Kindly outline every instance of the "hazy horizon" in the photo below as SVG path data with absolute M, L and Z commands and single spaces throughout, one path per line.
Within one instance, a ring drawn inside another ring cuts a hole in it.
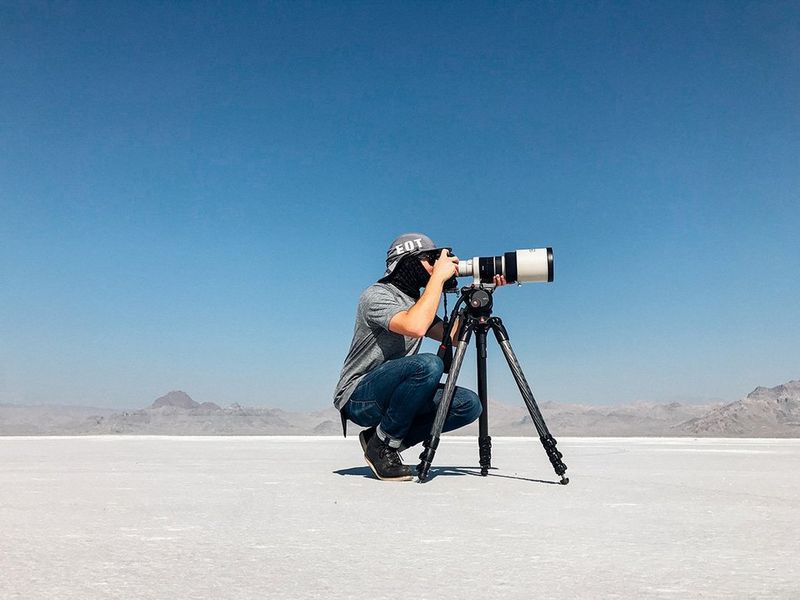
M 280 406 L 266 402 L 244 402 L 207 399 L 203 400 L 198 400 L 190 393 L 185 390 L 166 390 L 155 398 L 145 399 L 140 404 L 122 406 L 103 404 L 90 404 L 68 403 L 55 401 L 30 403 L 0 401 L 0 405 L 19 406 L 41 406 L 85 408 L 93 408 L 122 411 L 149 408 L 156 400 L 173 392 L 184 392 L 193 400 L 199 404 L 210 402 L 215 404 L 224 409 L 236 405 L 257 408 L 276 408 L 288 411 L 308 411 L 313 412 L 332 407 L 332 404 L 326 401 L 319 405 L 297 406 Z M 659 401 L 645 398 L 635 399 L 626 402 L 618 401 L 583 403 L 578 402 L 570 403 L 549 399 L 536 400 L 540 404 L 549 403 L 604 407 L 627 406 L 642 404 L 666 405 L 672 403 L 677 403 L 687 406 L 700 406 L 726 404 L 740 400 L 757 388 L 762 387 L 771 388 L 781 385 L 789 381 L 772 385 L 756 386 L 734 398 L 711 397 L 707 398 L 675 396 L 669 399 Z M 524 407 L 524 402 L 518 393 L 507 398 L 495 398 L 490 394 L 489 401 L 501 405 L 520 408 Z
M 6 402 L 0 402 L 0 405 L 42 407 L 52 406 L 57 407 L 93 408 L 112 410 L 116 411 L 137 410 L 150 407 L 155 398 L 138 405 L 123 406 L 96 404 L 68 404 L 55 401 L 34 403 Z M 735 402 L 747 394 L 743 395 L 736 399 L 712 398 L 706 400 L 698 399 L 686 399 L 682 401 L 677 399 L 667 401 L 635 400 L 626 403 L 618 402 L 608 402 L 585 404 L 589 406 L 608 407 L 621 405 L 652 404 L 665 405 L 675 402 L 686 405 L 702 405 Z M 202 402 L 212 402 L 223 408 L 228 408 L 236 404 L 256 408 L 275 408 L 288 411 L 316 411 L 332 407 L 332 403 L 325 403 L 318 406 L 294 407 L 279 406 L 268 403 L 246 403 L 205 400 Z M 490 402 L 516 407 L 524 407 L 523 399 L 498 399 L 490 398 Z M 550 400 L 544 400 L 541 402 L 553 402 L 559 404 L 568 404 Z
M 532 3 L 239 3 L 234 4 L 6 3 L 0 6 L 0 323 L 0 403 L 140 408 L 171 390 L 184 390 L 197 401 L 314 411 L 328 406 L 351 338 L 357 296 L 381 275 L 387 245 L 399 232 L 422 231 L 463 258 L 529 247 L 554 247 L 555 281 L 497 290 L 495 303 L 539 403 L 608 404 L 736 401 L 754 389 L 798 379 L 800 231 L 800 6 L 751 2 L 554 4 Z M 508 404 L 519 403 L 519 394 L 493 338 L 489 343 L 489 397 Z M 474 351 L 470 348 L 459 383 L 474 388 Z

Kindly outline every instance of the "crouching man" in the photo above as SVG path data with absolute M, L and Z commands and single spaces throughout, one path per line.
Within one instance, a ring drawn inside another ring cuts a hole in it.
M 353 339 L 334 394 L 334 405 L 342 412 L 342 416 L 365 428 L 359 435 L 366 461 L 376 476 L 383 480 L 411 480 L 416 474 L 415 467 L 403 465 L 399 452 L 421 442 L 429 435 L 442 393 L 443 362 L 436 355 L 417 353 L 424 336 L 441 341 L 443 334 L 443 322 L 436 315 L 445 282 L 456 274 L 458 259 L 443 248 L 437 248 L 429 237 L 415 232 L 399 236 L 392 242 L 387 253 L 385 276 L 363 291 L 357 308 Z M 442 431 L 453 430 L 475 421 L 481 413 L 480 399 L 473 391 L 457 387 Z M 506 283 L 498 278 L 496 284 Z

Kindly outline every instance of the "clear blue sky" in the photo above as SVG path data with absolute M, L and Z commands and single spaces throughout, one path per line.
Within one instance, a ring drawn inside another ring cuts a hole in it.
M 527 247 L 554 247 L 556 282 L 501 289 L 495 301 L 539 401 L 590 403 L 735 400 L 758 385 L 775 385 L 800 376 L 800 7 L 792 2 L 382 3 L 51 3 L 0 2 L 0 402 L 141 407 L 171 389 L 183 389 L 197 400 L 304 409 L 327 407 L 349 343 L 358 293 L 382 274 L 386 246 L 401 231 L 423 231 L 464 258 Z M 490 340 L 490 396 L 504 402 L 520 402 L 498 347 Z M 461 382 L 475 382 L 472 351 Z

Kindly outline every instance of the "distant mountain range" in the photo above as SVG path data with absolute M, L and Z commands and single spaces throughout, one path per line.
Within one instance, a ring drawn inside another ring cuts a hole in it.
M 794 380 L 785 384 L 770 388 L 758 387 L 743 399 L 714 409 L 705 414 L 681 424 L 683 430 L 691 434 L 704 435 L 770 437 L 800 437 L 800 381 Z
M 210 402 L 198 403 L 183 391 L 173 391 L 155 400 L 148 408 L 129 411 L 67 406 L 25 406 L 0 404 L 0 435 L 80 435 L 103 434 L 226 435 L 341 435 L 339 414 L 333 407 L 314 412 L 292 412 L 279 409 L 241 406 L 237 404 L 224 408 Z M 699 405 L 641 403 L 617 406 L 570 405 L 547 402 L 539 405 L 550 431 L 557 436 L 704 436 L 727 437 L 800 437 L 800 381 L 795 380 L 773 388 L 759 387 L 742 399 L 729 404 Z M 527 410 L 521 402 L 516 406 L 490 402 L 488 410 L 491 436 L 528 436 L 537 435 Z M 477 423 L 458 431 L 468 436 L 477 432 Z M 350 432 L 358 431 L 358 427 L 350 423 Z

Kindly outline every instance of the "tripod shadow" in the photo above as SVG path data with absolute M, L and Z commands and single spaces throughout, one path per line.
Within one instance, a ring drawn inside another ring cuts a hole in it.
M 483 477 L 480 471 L 480 467 L 433 466 L 432 466 L 428 478 L 429 481 L 440 476 L 466 476 Z M 506 475 L 498 473 L 492 473 L 497 468 L 493 467 L 489 469 L 488 477 L 492 477 L 516 480 L 553 485 L 560 485 L 559 481 L 550 481 L 524 477 L 513 475 Z
M 436 466 L 431 468 L 429 474 L 428 481 L 432 480 L 440 476 L 450 477 L 453 476 L 467 476 L 482 477 L 480 471 L 480 467 Z M 360 466 L 341 469 L 333 471 L 333 473 L 342 476 L 353 476 L 376 479 L 370 468 L 366 466 Z M 491 473 L 496 468 L 491 468 L 487 477 L 493 477 L 517 480 L 550 485 L 560 485 L 559 481 L 551 481 L 529 478 L 513 475 L 506 475 L 498 473 Z

